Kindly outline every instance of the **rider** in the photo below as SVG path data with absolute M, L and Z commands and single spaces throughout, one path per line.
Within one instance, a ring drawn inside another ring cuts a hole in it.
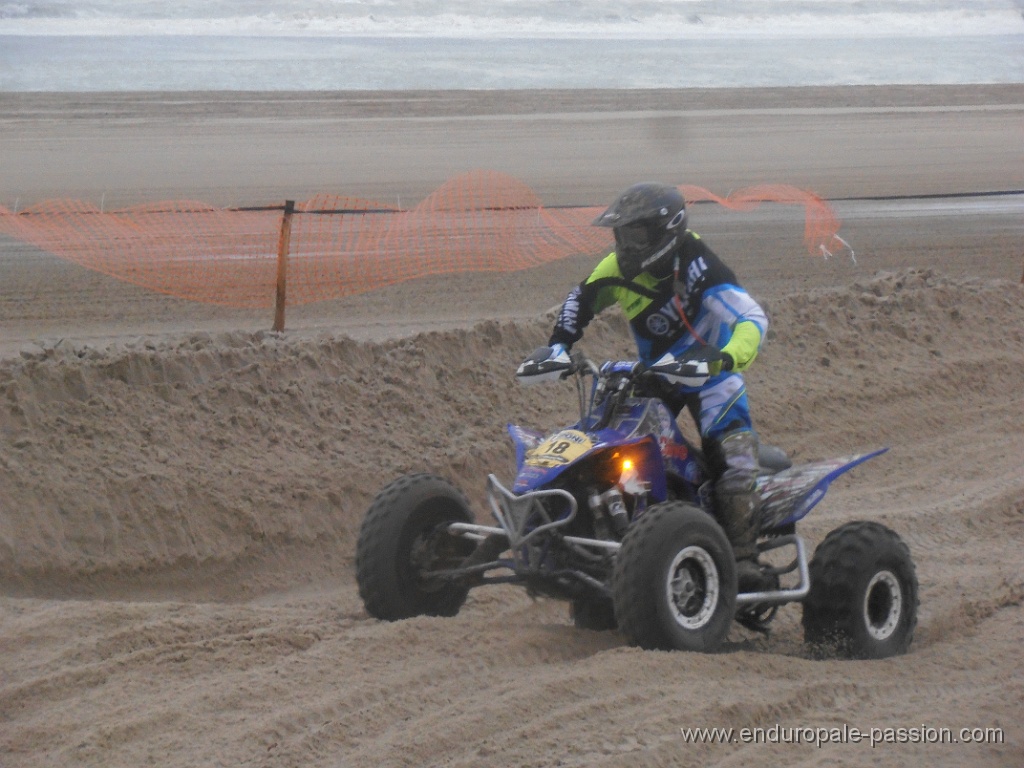
M 629 321 L 643 363 L 650 365 L 668 353 L 676 357 L 698 356 L 710 361 L 711 377 L 699 387 L 676 385 L 665 400 L 676 416 L 686 406 L 698 426 L 714 489 L 718 518 L 735 552 L 740 592 L 755 591 L 761 587 L 761 573 L 757 563 L 760 500 L 755 487 L 758 467 L 757 438 L 752 426 L 742 372 L 754 361 L 769 326 L 765 312 L 738 283 L 734 274 L 687 225 L 688 215 L 684 198 L 676 187 L 654 183 L 640 183 L 629 188 L 592 224 L 613 229 L 616 248 L 599 263 L 588 278 L 571 290 L 561 309 L 549 342 L 551 364 L 568 363 L 568 349 L 583 336 L 583 331 L 595 314 L 618 302 Z

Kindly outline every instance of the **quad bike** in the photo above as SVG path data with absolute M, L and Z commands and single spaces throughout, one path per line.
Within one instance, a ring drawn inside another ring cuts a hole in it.
M 828 533 L 810 560 L 795 525 L 821 500 L 833 479 L 888 449 L 794 466 L 780 449 L 761 445 L 758 487 L 763 506 L 758 548 L 762 554 L 779 550 L 787 565 L 762 565 L 762 591 L 737 594 L 736 564 L 730 544 L 715 518 L 713 493 L 701 452 L 686 439 L 660 395 L 667 383 L 699 383 L 708 377 L 707 362 L 666 357 L 649 367 L 635 361 L 595 363 L 574 352 L 569 362 L 546 372 L 535 368 L 546 355 L 540 350 L 533 370 L 519 372 L 521 379 L 575 378 L 581 415 L 577 424 L 545 434 L 509 424 L 518 471 L 510 489 L 490 474 L 485 491 L 496 525 L 477 524 L 465 495 L 448 480 L 432 474 L 412 474 L 393 481 L 377 495 L 362 524 L 356 551 L 357 582 L 368 613 L 382 620 L 396 620 L 420 615 L 453 616 L 460 610 L 470 589 L 489 584 L 523 584 L 531 593 L 569 600 L 572 622 L 581 629 L 619 630 L 630 643 L 647 649 L 718 650 L 733 621 L 765 633 L 782 604 L 802 602 L 804 639 L 814 650 L 856 658 L 882 658 L 906 652 L 917 622 L 918 583 L 908 548 L 896 533 L 875 521 L 850 522 Z

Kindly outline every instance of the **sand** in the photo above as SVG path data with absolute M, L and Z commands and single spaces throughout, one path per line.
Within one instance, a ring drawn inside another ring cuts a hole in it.
M 462 169 L 488 166 L 520 176 L 549 204 L 600 204 L 630 182 L 651 176 L 721 191 L 760 182 L 792 183 L 834 198 L 857 258 L 812 259 L 802 249 L 800 216 L 777 206 L 746 215 L 695 206 L 691 220 L 771 313 L 771 340 L 748 377 L 758 431 L 802 461 L 887 446 L 892 450 L 838 482 L 800 530 L 812 547 L 846 520 L 875 519 L 895 529 L 910 544 L 921 585 L 920 623 L 908 655 L 882 661 L 815 660 L 802 645 L 799 605 L 784 607 L 767 638 L 734 626 L 723 654 L 649 653 L 628 647 L 617 633 L 574 630 L 564 604 L 505 587 L 474 591 L 458 617 L 382 623 L 367 617 L 354 584 L 353 549 L 362 516 L 378 488 L 401 473 L 430 470 L 455 480 L 480 509 L 486 472 L 509 479 L 513 456 L 503 431 L 508 420 L 543 429 L 573 421 L 572 388 L 519 389 L 511 374 L 522 355 L 547 338 L 553 308 L 592 262 L 580 257 L 520 273 L 405 283 L 386 291 L 294 309 L 285 334 L 271 333 L 269 312 L 225 310 L 152 295 L 5 239 L 0 249 L 0 764 L 120 766 L 720 766 L 746 764 L 1015 766 L 1024 762 L 1024 662 L 1024 575 L 1024 310 L 1022 217 L 1006 196 L 906 203 L 841 198 L 973 193 L 1024 189 L 1023 88 L 866 88 L 707 92 L 46 95 L 0 95 L 0 203 L 26 205 L 49 196 L 82 196 L 127 203 L 183 197 L 223 204 L 264 203 L 325 191 L 414 200 Z M 998 729 L 997 743 L 813 743 L 816 729 Z M 622 319 L 610 312 L 593 324 L 582 346 L 596 358 L 626 356 L 631 351 Z M 682 728 L 775 728 L 778 744 L 687 743 Z

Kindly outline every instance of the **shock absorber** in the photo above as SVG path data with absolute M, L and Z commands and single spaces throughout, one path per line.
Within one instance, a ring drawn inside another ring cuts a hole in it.
M 622 536 L 629 524 L 628 512 L 623 497 L 622 493 L 618 486 L 614 486 L 600 496 L 600 501 L 610 521 L 612 529 L 617 536 Z

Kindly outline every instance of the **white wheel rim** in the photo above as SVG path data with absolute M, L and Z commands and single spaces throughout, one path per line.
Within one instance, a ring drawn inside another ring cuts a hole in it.
M 697 546 L 689 546 L 677 553 L 668 570 L 666 580 L 666 598 L 673 617 L 677 624 L 687 630 L 698 630 L 709 622 L 719 602 L 720 588 L 719 574 L 713 559 L 705 549 Z
M 870 581 L 865 592 L 863 607 L 863 616 L 866 628 L 870 636 L 876 640 L 883 641 L 892 636 L 898 626 L 902 613 L 902 591 L 899 581 L 891 571 L 885 570 L 875 574 Z

